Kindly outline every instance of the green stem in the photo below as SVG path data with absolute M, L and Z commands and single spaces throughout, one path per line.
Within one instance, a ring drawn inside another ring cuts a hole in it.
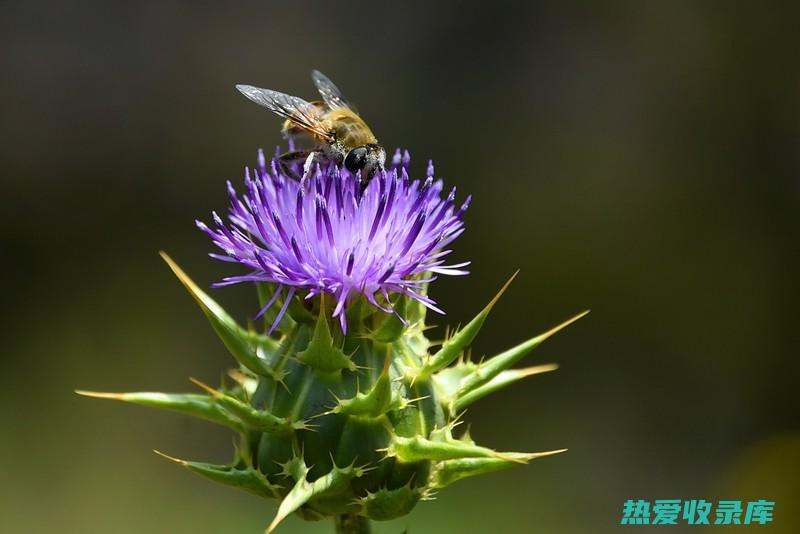
M 335 518 L 336 534 L 370 534 L 371 530 L 369 519 L 362 516 L 354 515 L 342 515 Z

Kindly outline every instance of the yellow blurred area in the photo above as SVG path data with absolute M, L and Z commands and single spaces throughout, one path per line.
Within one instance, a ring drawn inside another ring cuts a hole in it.
M 798 517 L 796 503 L 800 502 L 800 439 L 800 433 L 784 433 L 771 436 L 755 443 L 741 452 L 714 485 L 714 495 L 721 499 L 733 499 L 745 501 L 755 501 L 762 499 L 775 502 L 774 518 L 770 527 L 770 532 L 791 534 L 800 532 L 800 517 Z M 755 526 L 726 526 L 720 525 L 715 527 L 714 532 L 747 532 Z

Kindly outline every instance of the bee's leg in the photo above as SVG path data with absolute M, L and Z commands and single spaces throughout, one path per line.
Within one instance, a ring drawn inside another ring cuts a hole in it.
M 305 161 L 303 165 L 303 175 L 306 176 L 310 172 L 311 168 L 315 161 L 322 159 L 322 154 L 318 151 L 312 151 L 308 156 Z
M 364 193 L 370 182 L 377 173 L 377 169 L 372 169 L 368 171 L 364 170 L 361 171 L 362 173 L 359 186 L 359 197 L 363 196 Z
M 306 159 L 306 162 L 315 155 L 319 151 L 301 150 L 297 151 L 292 151 L 281 154 L 278 158 L 278 164 L 283 174 L 292 178 L 298 181 L 303 177 L 293 170 L 293 165 Z
M 362 177 L 362 178 L 359 183 L 359 197 L 360 199 L 363 195 L 369 183 L 370 178 L 368 177 Z

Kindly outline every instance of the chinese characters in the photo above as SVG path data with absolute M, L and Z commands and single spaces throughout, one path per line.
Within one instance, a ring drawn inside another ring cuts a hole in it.
M 775 502 L 763 500 L 752 501 L 744 503 L 739 500 L 721 500 L 717 502 L 715 507 L 713 502 L 700 499 L 686 500 L 682 501 L 678 499 L 657 499 L 652 503 L 648 500 L 636 500 L 628 499 L 623 506 L 623 514 L 620 524 L 626 525 L 673 525 L 677 524 L 700 525 L 735 525 L 764 524 L 772 522 Z

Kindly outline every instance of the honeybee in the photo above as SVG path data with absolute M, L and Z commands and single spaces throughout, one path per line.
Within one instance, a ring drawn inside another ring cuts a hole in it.
M 362 190 L 377 171 L 383 170 L 386 157 L 384 150 L 369 127 L 332 81 L 319 71 L 313 69 L 311 77 L 323 100 L 309 102 L 301 98 L 270 90 L 247 85 L 236 85 L 236 89 L 249 99 L 284 118 L 282 133 L 288 138 L 303 134 L 309 136 L 317 146 L 312 150 L 291 151 L 278 156 L 279 165 L 287 175 L 300 179 L 293 169 L 293 164 L 305 160 L 304 173 L 316 161 L 331 161 L 346 168 L 354 173 L 361 172 Z

